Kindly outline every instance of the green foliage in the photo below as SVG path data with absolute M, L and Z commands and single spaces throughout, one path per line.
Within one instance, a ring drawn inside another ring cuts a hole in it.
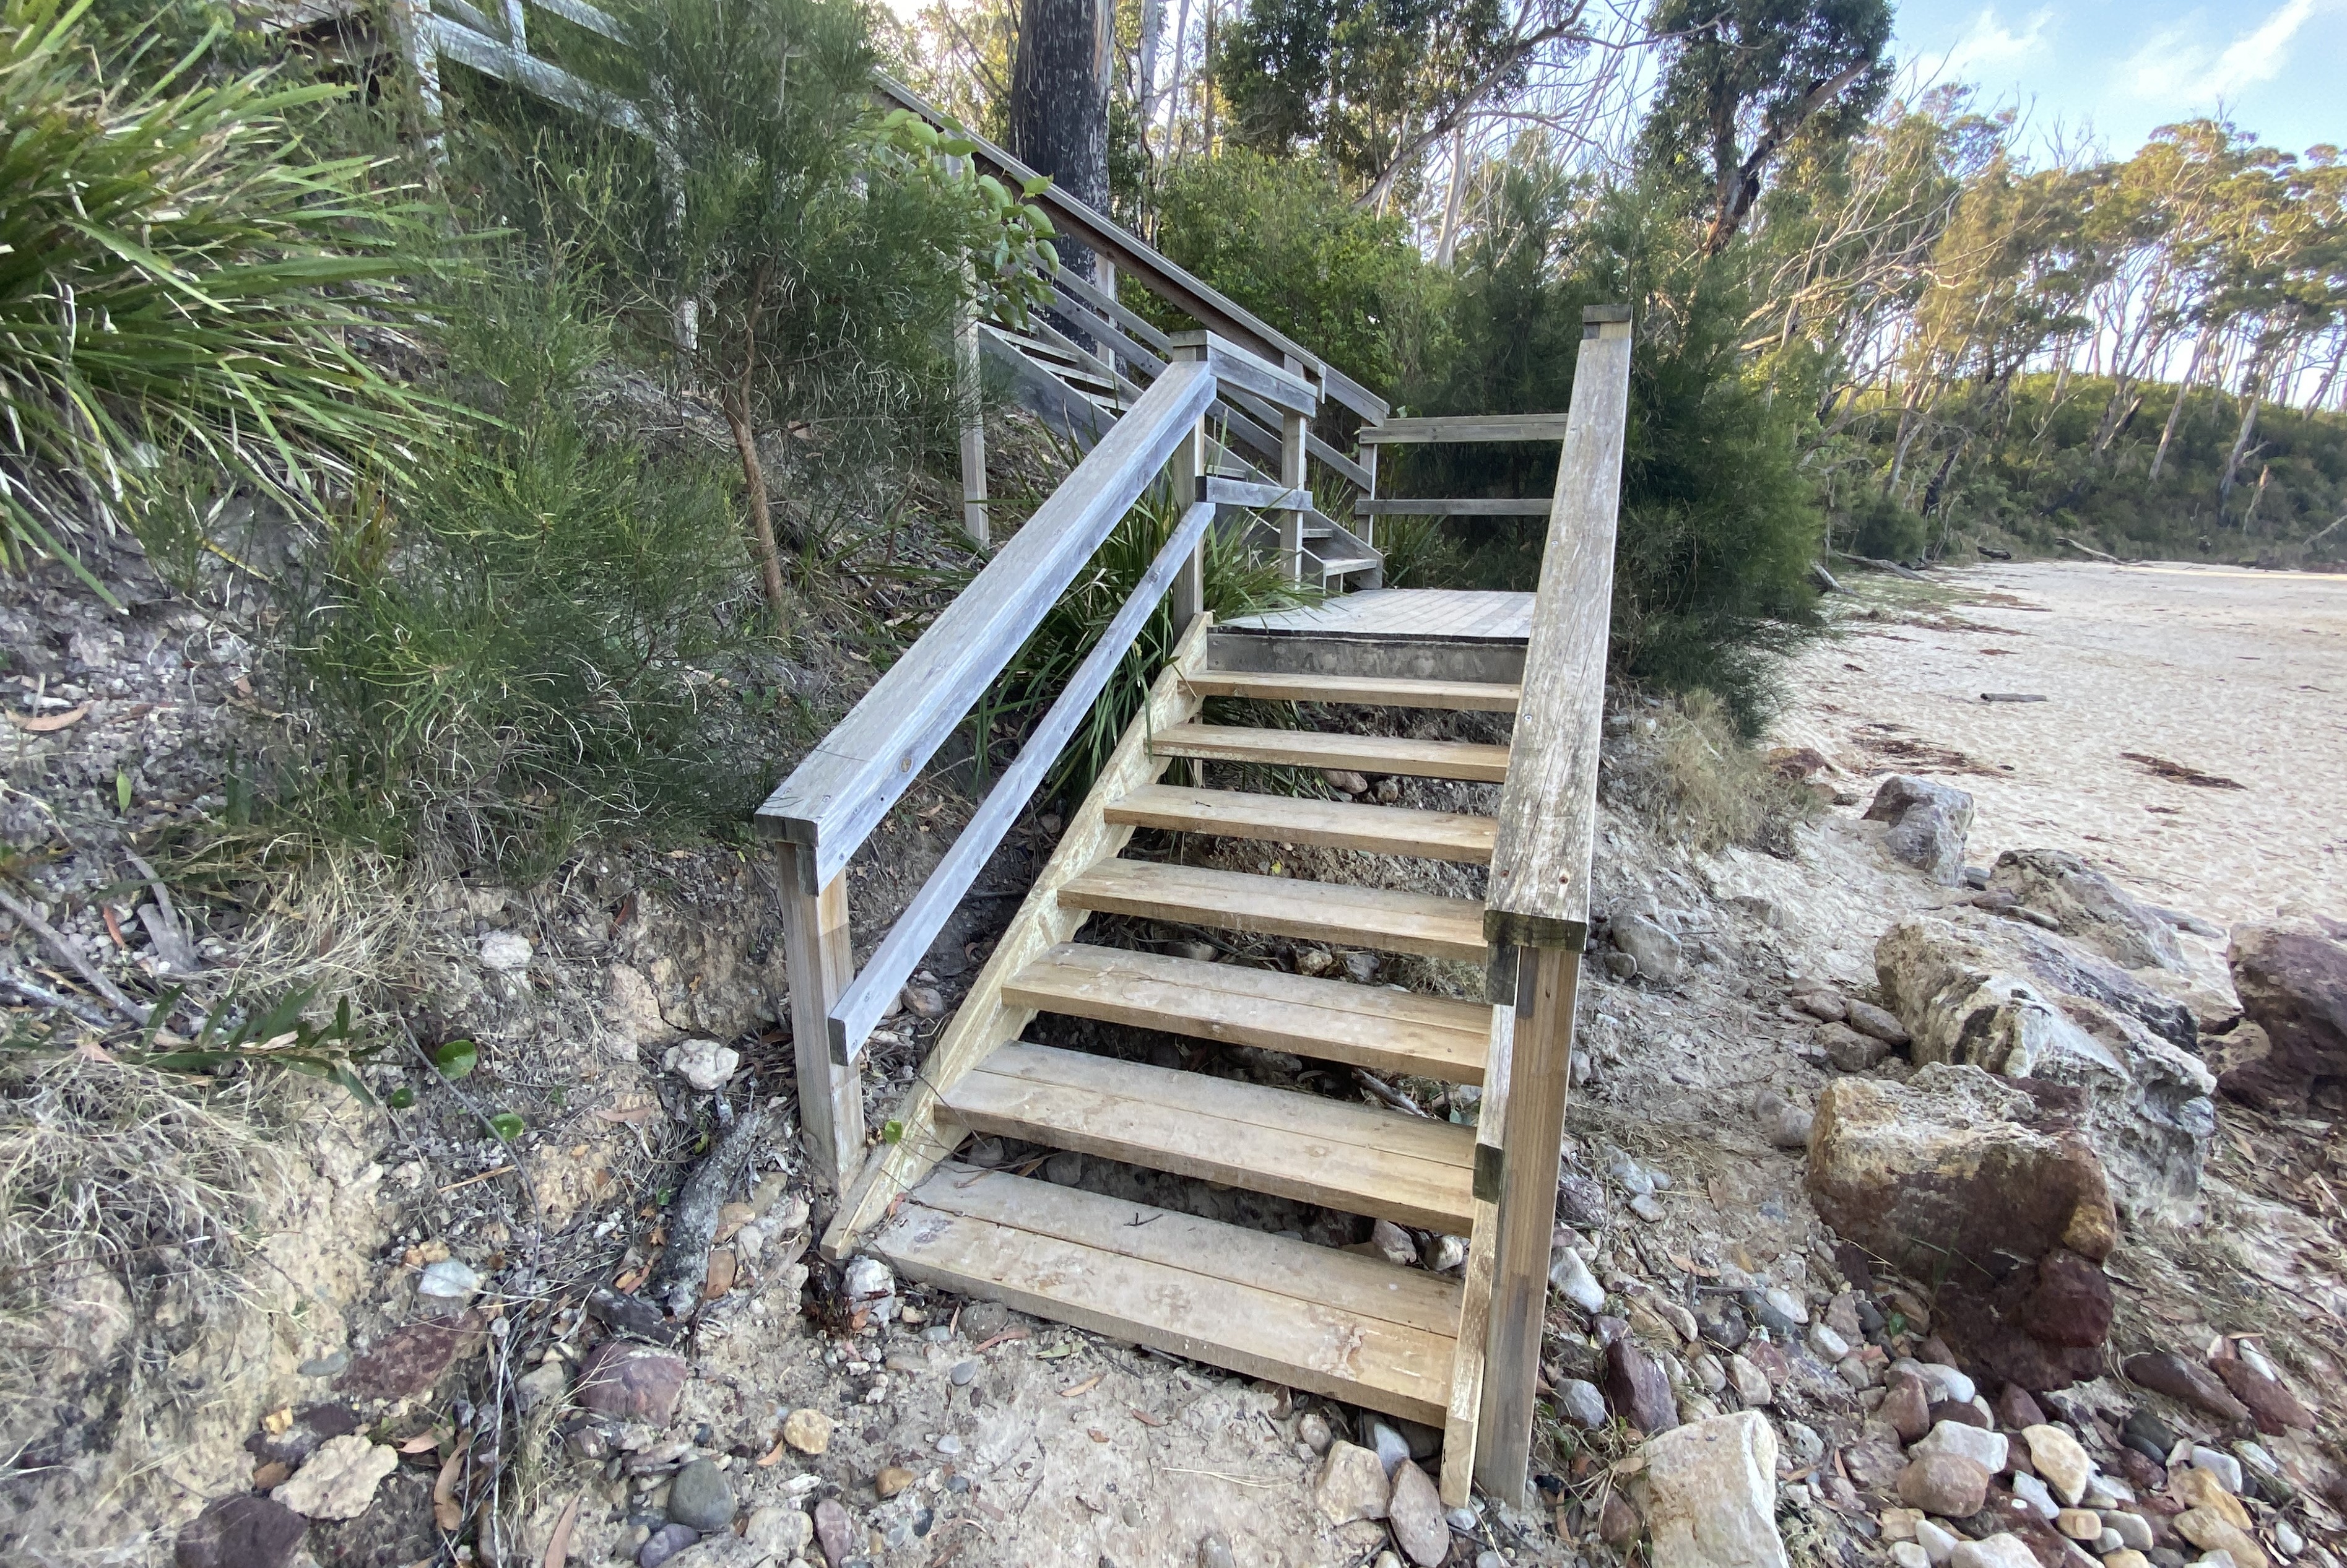
M 336 518 L 323 546 L 288 579 L 291 683 L 314 717 L 310 748 L 278 769 L 278 802 L 298 823 L 400 851 L 421 849 L 477 862 L 542 865 L 580 832 L 735 822 L 771 781 L 787 737 L 754 696 L 742 653 L 753 641 L 746 564 L 721 472 L 706 451 L 651 451 L 600 422 L 613 325 L 593 307 L 593 292 L 557 263 L 494 263 L 442 301 L 443 393 L 490 415 L 472 439 L 435 449 L 405 504 L 374 495 Z
M 1850 553 L 1908 564 L 1923 557 L 1930 532 L 1925 519 L 1894 497 L 1872 492 L 1853 507 L 1842 526 Z
M 1411 360 L 1421 354 L 1440 293 L 1440 276 L 1423 262 L 1402 220 L 1356 208 L 1327 167 L 1308 159 L 1275 159 L 1239 149 L 1174 167 L 1161 191 L 1159 245 L 1169 257 L 1369 386 L 1388 386 Z
M 214 1077 L 233 1069 L 274 1067 L 332 1081 L 368 1106 L 376 1102 L 354 1068 L 382 1050 L 381 1042 L 367 1042 L 354 1027 L 348 998 L 341 999 L 331 1020 L 315 1025 L 303 1017 L 313 999 L 313 989 L 297 987 L 261 1006 L 233 991 L 209 1009 L 192 1040 L 159 1045 L 163 1022 L 174 1010 L 181 992 L 175 991 L 152 1011 L 149 1021 L 136 1040 L 113 1051 L 119 1060 L 167 1073 Z
M 344 88 L 285 85 L 264 71 L 210 85 L 184 85 L 204 62 L 192 55 L 177 72 L 138 73 L 93 63 L 81 5 L 61 11 L 56 0 L 6 0 L 0 11 L 0 398 L 10 413 L 0 436 L 0 563 L 21 567 L 27 548 L 66 554 L 75 536 L 144 523 L 156 508 L 202 507 L 225 476 L 258 488 L 299 515 L 318 516 L 364 471 L 396 476 L 434 424 L 428 405 L 384 378 L 364 354 L 396 307 L 384 288 L 415 274 L 427 241 L 416 210 L 378 185 L 379 169 L 367 159 L 321 156 L 302 127 Z
M 1568 408 L 1583 304 L 1629 299 L 1636 318 L 1613 608 L 1613 661 L 1620 673 L 1673 690 L 1714 692 L 1746 734 L 1756 733 L 1771 706 L 1777 657 L 1802 640 L 1816 619 L 1806 572 L 1822 541 L 1822 517 L 1797 460 L 1804 412 L 1748 374 L 1740 340 L 1749 305 L 1727 262 L 1705 260 L 1686 245 L 1677 207 L 1655 181 L 1592 194 L 1550 164 L 1526 159 L 1500 180 L 1489 221 L 1463 251 L 1450 313 L 1458 351 L 1441 375 L 1408 393 L 1413 413 L 1556 412 Z M 1544 496 L 1554 479 L 1553 449 L 1513 446 L 1413 448 L 1393 488 L 1402 494 Z M 1527 589 L 1535 584 L 1543 535 L 1533 520 L 1479 519 L 1460 530 L 1471 551 L 1467 575 L 1479 586 Z

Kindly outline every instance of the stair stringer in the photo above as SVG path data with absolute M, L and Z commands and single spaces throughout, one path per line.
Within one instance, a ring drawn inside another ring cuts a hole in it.
M 1201 613 L 1187 630 L 1082 804 L 1073 813 L 1053 855 L 1006 929 L 967 997 L 947 1026 L 895 1119 L 902 1127 L 898 1139 L 876 1150 L 849 1190 L 819 1245 L 822 1255 L 836 1262 L 887 1217 L 893 1204 L 951 1154 L 964 1134 L 956 1127 L 938 1127 L 944 1095 L 999 1047 L 1018 1038 L 1037 1015 L 1035 1009 L 1009 1004 L 1003 993 L 1010 979 L 1058 944 L 1071 940 L 1092 912 L 1061 905 L 1060 888 L 1095 863 L 1121 853 L 1135 829 L 1106 821 L 1106 804 L 1134 788 L 1154 783 L 1171 759 L 1152 754 L 1152 735 L 1197 717 L 1204 700 L 1192 690 L 1189 678 L 1204 673 L 1212 616 Z

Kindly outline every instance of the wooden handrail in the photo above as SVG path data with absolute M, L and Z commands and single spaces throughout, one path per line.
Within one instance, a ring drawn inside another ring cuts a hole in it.
M 1214 401 L 1217 379 L 1211 362 L 1184 362 L 1168 367 L 982 571 L 756 812 L 759 831 L 805 847 L 810 853 L 795 857 L 815 888 L 829 884 L 1010 660 Z
M 1359 432 L 1360 445 L 1533 441 L 1559 441 L 1567 434 L 1568 415 L 1513 415 L 1394 418 Z

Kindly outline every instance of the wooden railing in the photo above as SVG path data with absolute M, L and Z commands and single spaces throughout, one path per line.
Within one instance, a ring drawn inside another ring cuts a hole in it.
M 1477 1154 L 1477 1200 L 1492 1207 L 1489 1255 L 1469 1263 L 1491 1270 L 1475 1481 L 1491 1494 L 1516 1501 L 1525 1487 L 1559 1173 L 1580 958 L 1586 938 L 1615 539 L 1631 352 L 1630 313 L 1625 305 L 1587 309 L 1555 486 L 1506 780 L 1501 790 L 1483 916 L 1496 1023 Z M 1479 1213 L 1477 1250 L 1483 1250 L 1484 1214 Z
M 1202 471 L 1205 415 L 1217 400 L 1243 391 L 1296 418 L 1308 417 L 1318 400 L 1300 377 L 1208 333 L 1187 344 L 1012 538 L 757 812 L 759 830 L 778 841 L 784 862 L 784 921 L 803 1129 L 818 1174 L 836 1190 L 854 1175 L 866 1152 L 857 1063 L 871 1033 L 1169 590 L 1177 632 L 1203 610 L 1203 538 L 1222 503 L 1208 495 Z M 849 946 L 845 873 L 853 856 L 1169 461 L 1181 519 L 1135 590 L 859 973 Z

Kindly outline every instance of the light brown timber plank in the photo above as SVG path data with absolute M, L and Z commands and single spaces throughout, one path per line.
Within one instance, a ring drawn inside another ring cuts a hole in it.
M 1497 783 L 1508 776 L 1509 747 L 1487 744 L 1184 723 L 1158 730 L 1150 743 L 1160 755 L 1184 756 L 1251 764 L 1350 770 L 1371 774 Z
M 1092 791 L 1073 813 L 1053 854 L 934 1048 L 896 1119 L 903 1128 L 897 1142 L 881 1146 L 868 1161 L 820 1244 L 823 1255 L 835 1260 L 886 1214 L 888 1204 L 951 1153 L 962 1135 L 958 1127 L 938 1132 L 939 1092 L 1031 1022 L 1035 1011 L 1004 999 L 1003 983 L 1013 974 L 1056 945 L 1070 940 L 1088 917 L 1088 912 L 1060 904 L 1059 887 L 1095 860 L 1115 856 L 1130 839 L 1133 828 L 1105 822 L 1103 802 L 1153 781 L 1164 764 L 1148 747 L 1150 734 L 1180 725 L 1197 712 L 1201 701 L 1184 685 L 1184 675 L 1203 670 L 1213 616 L 1197 613 L 1153 685 L 1149 701 L 1129 724 Z
M 1102 912 L 1479 962 L 1486 957 L 1480 905 L 1471 900 L 1143 861 L 1101 860 L 1058 889 L 1061 903 Z
M 1008 1136 L 1423 1227 L 1464 1235 L 1471 1222 L 1472 1134 L 1464 1127 L 1302 1093 L 1013 1041 L 958 1081 L 946 1095 L 946 1114 L 976 1132 Z
M 805 891 L 804 865 L 815 853 L 809 845 L 784 843 L 777 852 L 786 968 L 790 980 L 794 1064 L 799 1089 L 801 1130 L 815 1173 L 825 1190 L 837 1194 L 856 1179 L 865 1159 L 866 1131 L 859 1069 L 831 1061 L 827 1015 L 855 975 L 845 872 L 814 895 Z
M 1514 684 L 1332 675 L 1211 671 L 1193 682 L 1204 695 L 1248 698 L 1269 701 L 1309 702 L 1443 710 L 1514 712 L 1521 699 L 1521 687 Z
M 1363 804 L 1159 784 L 1135 790 L 1107 804 L 1110 822 L 1163 829 L 1478 864 L 1489 858 L 1493 825 L 1491 817 Z
M 1484 1076 L 1491 1009 L 1488 1005 L 1330 979 L 1078 944 L 1062 944 L 1007 981 L 1004 994 L 1023 1006 L 1045 1011 L 1276 1050 L 1455 1083 L 1480 1084 Z
M 917 1201 L 907 1203 L 874 1240 L 874 1250 L 913 1280 L 1002 1301 L 1017 1309 L 1412 1419 L 1440 1420 L 1452 1342 L 1446 1332 L 1401 1325 L 1269 1290 L 1249 1279 L 1231 1277 L 1212 1266 L 1226 1236 L 1199 1237 L 1184 1265 L 1126 1255 L 1002 1221 L 957 1214 Z M 1057 1203 L 1101 1204 L 1115 1214 L 1112 1223 L 1143 1234 L 1189 1217 L 1082 1194 L 1056 1189 Z M 1050 1184 L 989 1175 L 979 1179 L 1041 1187 Z M 1280 1244 L 1311 1253 L 1310 1243 Z
M 1499 1229 L 1496 1196 L 1487 1185 L 1475 1194 L 1469 1251 L 1461 1279 L 1461 1291 L 1440 1488 L 1447 1508 L 1465 1507 L 1472 1491 Z M 1509 1100 L 1514 1016 L 1512 1006 L 1492 1007 L 1486 1043 L 1487 1065 L 1476 1136 L 1478 1162 L 1503 1165 L 1502 1143 Z

